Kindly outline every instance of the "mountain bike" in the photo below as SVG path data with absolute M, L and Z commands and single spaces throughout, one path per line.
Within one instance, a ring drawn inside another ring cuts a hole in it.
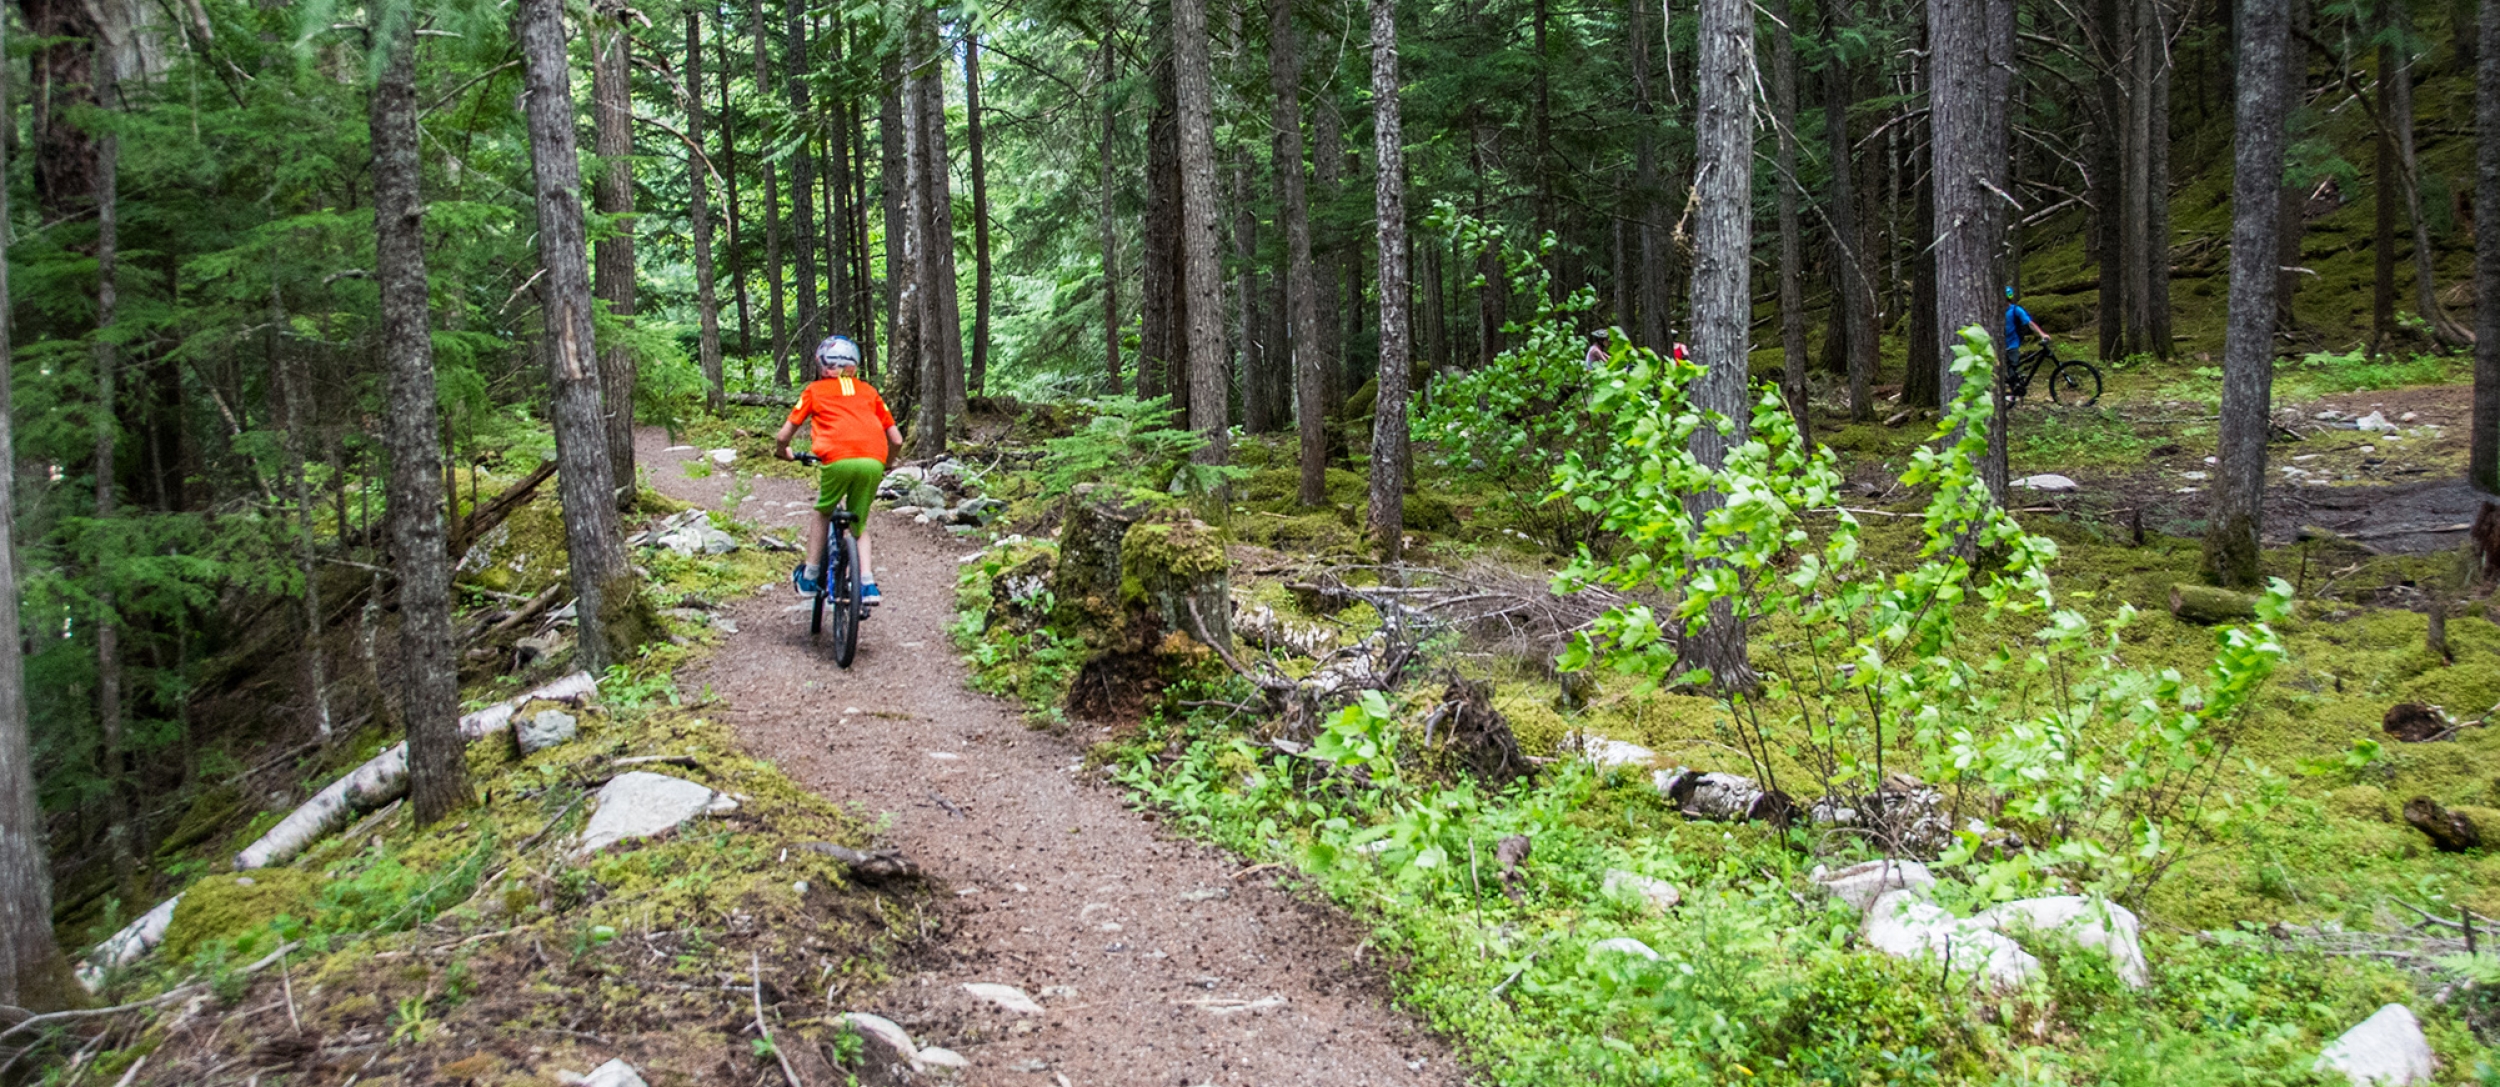
M 2044 342 L 2032 350 L 2021 354 L 2007 372 L 2007 391 L 2010 401 L 2018 402 L 2026 396 L 2035 377 L 2044 369 L 2048 371 L 2048 392 L 2053 401 L 2063 406 L 2080 407 L 2093 405 L 2102 393 L 2102 375 L 2094 366 L 2082 360 L 2064 360 L 2057 355 L 2052 344 Z
M 847 669 L 853 662 L 857 648 L 859 623 L 868 613 L 859 598 L 856 538 L 852 530 L 853 516 L 847 508 L 838 508 L 830 515 L 825 546 L 826 565 L 813 598 L 810 626 L 811 639 L 821 639 L 826 632 L 829 604 L 833 655 L 838 666 Z M 816 466 L 821 462 L 811 453 L 801 453 L 792 458 L 803 465 Z

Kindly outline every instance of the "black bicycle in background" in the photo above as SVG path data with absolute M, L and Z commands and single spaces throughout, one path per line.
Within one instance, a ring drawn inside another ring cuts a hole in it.
M 2048 375 L 2048 392 L 2052 401 L 2062 406 L 2080 407 L 2093 405 L 2102 393 L 2102 374 L 2089 363 L 2081 360 L 2064 360 L 2057 355 L 2052 344 L 2044 342 L 2031 350 L 2020 354 L 2007 373 L 2007 390 L 2010 401 L 2019 402 L 2029 393 L 2033 380 L 2045 369 Z
M 839 667 L 847 669 L 853 662 L 857 648 L 859 624 L 867 612 L 859 597 L 856 538 L 852 530 L 853 514 L 846 508 L 837 508 L 829 519 L 825 548 L 826 564 L 813 600 L 810 627 L 811 637 L 821 639 L 825 632 L 830 603 L 833 658 Z M 792 458 L 799 463 L 813 467 L 821 462 L 811 453 L 802 453 Z

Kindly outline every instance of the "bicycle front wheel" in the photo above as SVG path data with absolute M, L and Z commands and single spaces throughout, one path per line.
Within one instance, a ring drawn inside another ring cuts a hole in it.
M 2087 363 L 2072 360 L 2061 362 L 2051 375 L 2050 392 L 2052 399 L 2059 405 L 2077 407 L 2090 406 L 2098 400 L 2102 392 L 2102 378 L 2099 371 Z
M 834 582 L 833 655 L 838 666 L 847 669 L 855 658 L 861 607 L 852 541 L 845 535 L 842 559 L 835 568 L 839 571 Z

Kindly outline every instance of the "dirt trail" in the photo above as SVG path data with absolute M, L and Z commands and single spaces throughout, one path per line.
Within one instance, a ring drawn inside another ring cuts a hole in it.
M 709 683 L 745 744 L 829 798 L 892 818 L 886 842 L 904 851 L 953 894 L 960 916 L 926 969 L 875 994 L 846 994 L 844 1006 L 894 1017 L 924 1044 L 955 1047 L 972 1061 L 971 1083 L 1103 1085 L 1427 1085 L 1465 1081 L 1446 1046 L 1387 1005 L 1375 958 L 1363 962 L 1365 933 L 1339 916 L 1297 901 L 1222 852 L 1165 837 L 1107 786 L 1082 774 L 1076 744 L 1026 727 L 1015 707 L 966 690 L 964 666 L 946 636 L 959 560 L 973 545 L 879 511 L 873 518 L 878 580 L 887 600 L 865 626 L 855 666 L 843 672 L 812 641 L 787 585 L 770 587 L 736 604 L 738 632 L 698 675 L 678 677 L 682 690 Z M 638 458 L 664 494 L 717 506 L 732 486 L 725 473 L 688 479 L 680 465 L 702 455 L 642 434 Z M 743 517 L 763 525 L 803 525 L 812 487 L 797 481 L 754 477 Z M 1015 984 L 1042 1002 L 1046 1014 L 1019 1022 L 969 998 L 963 982 Z

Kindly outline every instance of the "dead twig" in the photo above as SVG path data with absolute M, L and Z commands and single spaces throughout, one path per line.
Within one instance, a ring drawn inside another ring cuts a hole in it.
M 804 1087 L 789 1060 L 775 1040 L 767 1022 L 761 999 L 761 971 L 760 949 L 751 951 L 752 997 L 756 1025 L 761 1037 L 774 1054 L 789 1087 Z

